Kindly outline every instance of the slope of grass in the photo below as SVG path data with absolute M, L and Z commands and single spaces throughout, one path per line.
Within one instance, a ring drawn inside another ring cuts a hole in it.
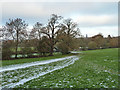
M 75 62 L 74 64 L 62 69 L 49 73 L 36 79 L 30 80 L 32 81 L 27 82 L 23 85 L 17 86 L 17 88 L 118 88 L 118 49 L 103 49 L 101 50 L 95 50 L 85 51 L 81 54 L 79 55 L 80 59 Z

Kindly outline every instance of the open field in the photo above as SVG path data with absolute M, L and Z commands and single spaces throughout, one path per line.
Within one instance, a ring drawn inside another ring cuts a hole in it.
M 36 65 L 20 69 L 20 68 L 16 70 L 5 71 L 2 73 L 3 77 L 3 81 L 2 85 L 3 87 L 7 87 L 9 88 L 10 86 L 16 88 L 118 88 L 118 74 L 119 76 L 118 71 L 118 49 L 116 48 L 112 49 L 106 49 L 96 50 L 84 51 L 78 55 L 77 55 L 73 57 L 66 58 L 62 60 L 45 64 L 40 65 Z M 34 60 L 31 59 L 27 60 L 24 62 L 22 60 L 18 60 L 18 63 L 17 62 L 17 61 L 13 63 L 14 60 L 10 62 L 7 64 L 6 65 L 7 61 L 4 61 L 3 64 L 4 66 L 8 65 L 13 64 L 23 63 L 29 63 L 33 61 L 37 61 L 38 58 L 34 58 Z M 44 57 L 44 59 L 39 59 L 41 60 L 54 59 L 54 57 L 50 58 L 48 57 Z

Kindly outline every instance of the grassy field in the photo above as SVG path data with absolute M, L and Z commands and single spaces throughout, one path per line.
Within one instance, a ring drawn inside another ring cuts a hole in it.
M 39 77 L 35 79 L 31 80 L 27 82 L 22 85 L 17 86 L 14 88 L 118 88 L 118 49 L 114 48 L 115 49 L 108 49 L 94 50 L 84 51 L 77 56 L 79 56 L 79 60 L 78 60 L 73 64 L 67 67 L 63 68 Z M 43 67 L 50 67 L 58 65 L 56 64 L 67 63 L 62 61 L 60 62 L 53 63 L 51 64 L 43 65 Z M 31 71 L 28 75 L 32 75 L 36 72 L 32 72 L 32 68 Z M 3 61 L 4 65 L 8 65 L 8 64 L 4 64 L 8 61 L 4 62 Z M 38 67 L 36 65 L 36 71 Z M 54 57 L 50 57 L 51 58 L 56 58 Z M 47 59 L 48 57 L 44 57 Z M 24 73 L 26 72 L 22 72 L 20 73 Z M 43 69 L 46 70 L 46 69 L 47 68 Z M 21 61 L 20 59 L 19 61 Z M 33 59 L 32 61 L 34 61 Z M 28 70 L 30 70 L 29 68 Z
M 43 57 L 37 58 L 27 58 L 23 59 L 9 60 L 4 60 L 0 63 L 2 63 L 2 66 L 11 65 L 17 64 L 28 63 L 36 61 L 49 60 L 50 59 L 61 58 L 66 56 L 70 56 L 74 54 L 63 55 L 59 53 L 54 53 L 54 56 Z

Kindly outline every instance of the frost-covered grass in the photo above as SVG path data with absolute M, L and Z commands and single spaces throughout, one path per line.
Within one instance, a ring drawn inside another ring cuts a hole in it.
M 40 61 L 52 59 L 65 57 L 66 56 L 70 56 L 74 54 L 63 55 L 60 53 L 54 53 L 54 56 L 43 57 L 37 58 L 27 58 L 23 59 L 9 60 L 3 60 L 2 62 L 2 66 L 12 65 L 17 64 L 28 63 L 36 61 Z
M 73 64 L 69 66 L 62 69 L 60 69 L 56 71 L 52 72 L 40 77 L 27 82 L 23 85 L 18 86 L 18 88 L 53 88 L 118 88 L 118 49 L 104 49 L 100 50 L 96 50 L 84 51 L 80 57 L 82 57 Z
M 15 88 L 118 88 L 118 49 L 114 49 L 116 48 L 112 49 L 106 49 L 96 50 L 84 51 L 77 56 L 81 57 L 77 60 L 75 62 L 74 59 L 68 59 L 61 61 L 56 62 L 43 65 L 32 66 L 32 67 L 21 69 L 11 71 L 7 71 L 3 73 L 3 81 L 2 86 L 8 85 L 8 87 L 13 86 L 14 86 L 13 82 L 14 84 L 15 82 Z M 24 83 L 22 84 L 19 83 Z M 26 81 L 28 82 L 25 82 Z
M 2 87 L 5 88 L 13 88 L 25 83 L 26 83 L 26 82 L 39 77 L 46 74 L 62 68 L 63 68 L 72 64 L 77 60 L 79 59 L 79 58 L 75 56 L 71 56 L 66 58 L 61 59 L 63 58 L 59 59 L 55 59 L 54 61 L 56 60 L 60 60 L 56 62 L 51 62 L 47 64 L 37 65 L 32 66 L 24 68 L 20 69 L 22 68 L 16 70 L 15 68 L 15 70 L 5 71 L 2 72 Z

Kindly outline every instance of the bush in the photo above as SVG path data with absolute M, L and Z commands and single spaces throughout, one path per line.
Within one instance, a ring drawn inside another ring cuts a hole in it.
M 22 46 L 21 48 L 22 56 L 23 57 L 32 57 L 33 51 L 33 49 L 30 45 L 29 41 L 25 41 Z
M 24 46 L 26 47 L 21 48 L 23 57 L 26 57 L 27 54 L 27 57 L 32 57 L 32 48 L 30 47 Z
M 12 46 L 10 42 L 6 41 L 7 42 L 3 42 L 2 49 L 2 60 L 6 60 L 11 59 L 11 55 L 14 53 L 11 51 L 11 48 Z
M 47 37 L 45 36 L 44 35 L 40 41 L 39 41 L 37 46 L 37 50 L 41 56 L 42 55 L 45 56 L 45 54 L 50 52 L 50 43 Z
M 88 49 L 92 49 L 92 50 L 97 48 L 97 44 L 93 41 L 92 41 L 88 43 Z
M 64 54 L 68 54 L 69 52 L 69 48 L 66 43 L 62 42 L 58 44 L 58 48 L 61 53 Z

